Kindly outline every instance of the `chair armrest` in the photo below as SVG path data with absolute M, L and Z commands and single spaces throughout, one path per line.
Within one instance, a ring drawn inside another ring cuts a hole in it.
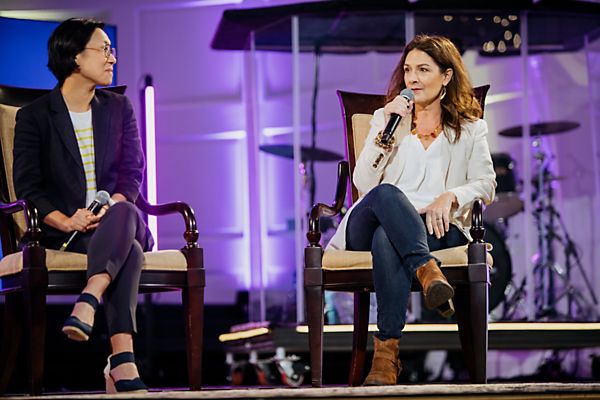
M 483 239 L 485 231 L 483 224 L 483 204 L 482 200 L 478 199 L 474 201 L 472 209 L 472 218 L 470 231 L 473 241 L 469 243 L 467 252 L 468 256 L 468 262 L 470 266 L 469 271 L 469 282 L 487 282 L 489 285 L 489 273 L 487 263 L 487 246 Z
M 483 224 L 483 203 L 481 199 L 476 199 L 473 204 L 472 211 L 472 221 L 470 231 L 474 243 L 484 243 L 483 239 L 485 231 Z
M 38 214 L 38 211 L 35 207 L 25 200 L 16 200 L 15 202 L 7 203 L 0 203 L 0 212 L 9 215 L 22 211 L 24 212 L 27 229 L 25 233 L 25 240 L 28 244 L 28 246 L 38 246 L 41 238 L 41 232 Z
M 347 161 L 340 161 L 338 164 L 338 179 L 334 203 L 330 206 L 322 203 L 317 203 L 312 207 L 309 218 L 309 229 L 306 236 L 309 242 L 309 247 L 320 247 L 319 241 L 321 237 L 320 224 L 320 217 L 325 216 L 334 216 L 339 214 L 343 207 L 346 194 L 347 181 L 349 176 L 349 167 Z
M 149 204 L 145 198 L 140 194 L 137 198 L 135 204 L 140 210 L 150 215 L 158 216 L 179 213 L 182 215 L 185 223 L 186 229 L 183 235 L 186 242 L 186 248 L 194 248 L 198 247 L 197 240 L 199 235 L 197 229 L 196 220 L 193 209 L 187 204 L 183 202 L 175 202 L 153 205 Z

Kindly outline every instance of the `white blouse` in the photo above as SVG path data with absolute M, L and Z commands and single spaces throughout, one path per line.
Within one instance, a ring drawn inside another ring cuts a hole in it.
M 425 149 L 419 138 L 415 135 L 409 135 L 403 144 L 407 146 L 405 171 L 401 176 L 397 185 L 403 192 L 417 210 L 430 204 L 440 195 L 445 192 L 443 171 L 442 168 L 442 151 L 441 141 L 447 141 L 446 136 L 442 133 Z
M 429 204 L 444 191 L 452 191 L 456 196 L 458 205 L 451 213 L 450 223 L 457 226 L 466 237 L 471 240 L 469 232 L 472 204 L 475 199 L 481 199 L 487 204 L 493 201 L 496 186 L 495 175 L 486 136 L 488 131 L 487 124 L 481 119 L 464 123 L 461 129 L 460 139 L 454 142 L 455 134 L 454 129 L 446 128 L 449 139 L 441 133 L 426 151 L 418 139 L 410 134 L 411 118 L 403 118 L 396 133 L 396 144 L 392 152 L 386 152 L 375 144 L 376 135 L 385 127 L 383 108 L 376 110 L 371 121 L 371 129 L 365 141 L 365 146 L 357 160 L 352 181 L 362 196 L 381 183 L 392 184 L 402 189 L 416 208 Z M 362 201 L 360 197 L 347 212 L 327 246 L 327 250 L 336 249 L 341 250 L 346 248 L 345 235 L 347 222 L 353 210 Z M 420 178 L 415 180 L 413 168 Z

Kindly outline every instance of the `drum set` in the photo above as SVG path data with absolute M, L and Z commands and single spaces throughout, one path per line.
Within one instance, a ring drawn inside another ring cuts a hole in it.
M 530 125 L 533 153 L 535 164 L 532 184 L 534 189 L 532 194 L 533 214 L 536 223 L 538 248 L 534 258 L 533 275 L 535 288 L 534 299 L 536 319 L 557 320 L 588 320 L 597 318 L 596 309 L 598 302 L 590 283 L 581 264 L 577 248 L 568 233 L 561 215 L 554 206 L 554 194 L 553 183 L 560 179 L 551 172 L 552 156 L 542 150 L 541 144 L 542 136 L 564 133 L 579 127 L 579 123 L 558 121 Z M 517 178 L 515 160 L 507 153 L 493 153 L 492 159 L 496 175 L 497 184 L 495 201 L 484 210 L 485 240 L 493 246 L 491 253 L 494 260 L 494 267 L 490 276 L 491 285 L 489 299 L 490 311 L 499 308 L 491 314 L 493 318 L 499 320 L 520 319 L 517 313 L 526 296 L 526 280 L 524 276 L 519 284 L 515 284 L 511 259 L 506 243 L 508 236 L 508 220 L 524 210 L 524 202 L 521 196 L 523 182 Z M 579 275 L 585 283 L 589 297 L 572 285 L 571 278 L 574 267 L 579 270 Z M 518 138 L 523 137 L 521 125 L 498 132 L 500 136 Z M 564 258 L 564 267 L 557 262 L 555 248 L 562 247 Z

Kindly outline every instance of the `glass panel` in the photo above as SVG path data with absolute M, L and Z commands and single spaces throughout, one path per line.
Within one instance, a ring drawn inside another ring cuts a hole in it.
M 600 208 L 600 99 L 600 29 L 596 29 L 586 36 L 586 50 L 588 73 L 588 85 L 590 120 L 589 135 L 588 134 L 592 156 L 590 162 L 594 177 L 594 199 L 590 222 L 592 225 L 590 240 L 591 245 L 587 256 L 588 260 L 587 265 L 594 266 L 600 262 L 600 213 L 597 212 Z M 590 268 L 588 278 L 591 283 L 592 288 L 596 290 L 594 293 L 597 301 L 599 294 L 597 290 L 600 286 L 600 274 L 596 268 Z M 600 312 L 600 308 L 596 301 L 596 313 Z
M 529 16 L 530 55 L 528 61 L 529 92 L 528 105 L 531 137 L 531 178 L 524 181 L 532 187 L 532 214 L 536 229 L 536 252 L 532 261 L 534 290 L 527 293 L 534 298 L 535 316 L 537 320 L 596 320 L 597 316 L 590 279 L 595 264 L 593 259 L 594 237 L 596 174 L 592 160 L 597 156 L 593 151 L 594 138 L 590 123 L 590 100 L 587 88 L 590 78 L 584 52 L 584 32 L 599 24 L 598 17 L 577 16 L 563 13 L 536 13 Z
M 498 180 L 497 201 L 486 209 L 484 214 L 486 233 L 485 240 L 493 245 L 494 268 L 491 273 L 490 300 L 491 318 L 496 320 L 505 318 L 506 290 L 513 287 L 518 288 L 521 282 L 514 274 L 514 266 L 522 263 L 524 249 L 522 237 L 513 244 L 511 238 L 523 232 L 523 203 L 521 191 L 521 177 L 515 167 L 520 164 L 520 141 L 507 141 L 498 133 L 503 129 L 515 124 L 521 113 L 522 90 L 520 50 L 520 33 L 521 24 L 518 11 L 508 9 L 501 12 L 461 10 L 414 12 L 415 34 L 443 35 L 450 38 L 460 51 L 468 74 L 474 87 L 485 85 L 491 86 L 486 99 L 484 118 L 488 125 L 488 140 Z M 424 310 L 420 319 L 425 322 L 431 322 L 444 320 L 435 312 Z
M 404 19 L 401 13 L 392 14 L 379 12 L 368 14 L 333 15 L 325 14 L 299 18 L 299 100 L 301 160 L 293 160 L 293 63 L 291 21 L 286 19 L 254 34 L 256 53 L 257 90 L 259 146 L 263 149 L 259 152 L 261 228 L 261 273 L 256 263 L 252 267 L 254 277 L 250 296 L 253 309 L 259 310 L 263 300 L 266 320 L 274 322 L 296 322 L 304 319 L 303 304 L 298 312 L 297 295 L 303 291 L 301 276 L 297 278 L 296 251 L 304 252 L 306 228 L 306 216 L 313 202 L 332 203 L 336 183 L 337 161 L 345 156 L 345 141 L 339 104 L 335 90 L 384 91 L 393 65 L 382 67 L 380 57 L 397 60 L 397 56 L 379 56 L 364 52 L 365 47 L 398 50 L 404 46 Z M 323 242 L 324 246 L 334 232 L 337 221 L 323 221 Z M 301 221 L 295 221 L 294 183 L 299 184 Z M 314 139 L 315 147 L 313 151 L 313 98 L 316 98 Z M 326 88 L 319 85 L 315 96 L 315 80 L 328 82 Z M 296 225 L 301 231 L 299 244 L 295 233 Z M 369 34 L 381 36 L 375 44 Z M 311 176 L 314 176 L 314 195 L 311 191 Z M 386 70 L 384 75 L 379 73 L 382 68 Z M 258 310 L 252 319 L 257 320 Z M 388 33 L 381 35 L 382 29 Z
M 271 26 L 267 30 L 255 32 L 256 54 L 256 97 L 259 111 L 256 116 L 257 122 L 255 155 L 258 161 L 255 170 L 248 172 L 257 176 L 257 185 L 251 188 L 258 200 L 257 207 L 249 210 L 255 221 L 260 221 L 261 227 L 253 232 L 260 244 L 260 255 L 252 266 L 254 279 L 250 292 L 251 303 L 254 309 L 263 309 L 262 314 L 254 313 L 251 319 L 255 321 L 262 320 L 273 322 L 291 322 L 296 320 L 295 283 L 295 264 L 294 175 L 296 170 L 293 162 L 292 137 L 293 127 L 292 92 L 293 88 L 292 79 L 291 25 L 289 20 L 284 24 Z

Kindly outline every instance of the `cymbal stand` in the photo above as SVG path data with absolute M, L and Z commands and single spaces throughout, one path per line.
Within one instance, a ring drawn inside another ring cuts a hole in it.
M 559 302 L 562 298 L 566 297 L 567 301 L 567 316 L 570 320 L 578 318 L 583 319 L 596 320 L 598 316 L 595 307 L 599 304 L 588 277 L 583 269 L 577 248 L 567 231 L 563 220 L 559 212 L 553 206 L 547 211 L 554 215 L 555 220 L 559 222 L 560 228 L 563 233 L 562 237 L 553 231 L 553 236 L 561 243 L 564 249 L 565 265 L 565 269 L 564 274 L 558 275 L 563 277 L 565 285 L 562 292 L 555 297 L 555 302 Z M 573 263 L 578 268 L 590 296 L 591 302 L 578 290 L 571 284 L 571 271 Z M 574 313 L 574 306 L 577 306 L 578 313 Z
M 542 318 L 556 318 L 566 320 L 596 318 L 597 314 L 596 309 L 586 297 L 571 284 L 571 271 L 574 266 L 578 268 L 591 297 L 593 304 L 597 306 L 598 302 L 587 276 L 581 264 L 577 248 L 567 232 L 564 222 L 560 214 L 553 205 L 554 192 L 552 186 L 553 176 L 549 169 L 550 159 L 540 148 L 539 134 L 533 144 L 537 149 L 535 156 L 537 163 L 537 190 L 536 207 L 534 213 L 538 229 L 538 249 L 537 260 L 534 270 L 534 278 L 536 282 L 535 294 L 536 316 Z M 555 240 L 563 246 L 565 262 L 564 270 L 556 261 L 554 246 Z M 565 296 L 567 301 L 567 313 L 561 315 L 557 310 L 557 305 Z M 562 292 L 556 296 L 556 275 L 562 280 Z M 577 313 L 574 313 L 576 305 Z M 559 228 L 555 227 L 559 223 Z
M 548 186 L 549 191 L 546 193 L 545 179 L 548 171 L 548 164 L 547 157 L 541 148 L 541 138 L 539 133 L 533 141 L 533 146 L 536 150 L 534 155 L 537 165 L 537 193 L 536 204 L 534 215 L 536 219 L 538 235 L 538 245 L 537 262 L 534 268 L 534 278 L 536 282 L 535 293 L 535 303 L 538 317 L 556 317 L 555 301 L 554 294 L 554 255 L 552 243 L 548 241 L 548 237 L 547 228 L 553 225 L 553 221 L 546 222 L 545 210 L 548 204 L 552 199 L 551 186 Z
M 526 295 L 526 279 L 524 276 L 518 286 L 513 279 L 507 286 L 504 293 L 506 297 L 502 304 L 503 304 L 502 312 L 499 318 L 500 321 L 525 319 L 525 317 L 516 313 L 522 308 Z

